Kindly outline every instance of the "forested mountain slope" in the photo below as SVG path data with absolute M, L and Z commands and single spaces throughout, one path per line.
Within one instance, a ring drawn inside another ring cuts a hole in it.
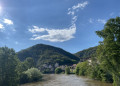
M 29 48 L 19 51 L 17 54 L 20 60 L 23 61 L 28 57 L 32 57 L 33 58 L 35 62 L 37 67 L 41 69 L 43 66 L 47 68 L 52 68 L 50 69 L 54 70 L 55 64 L 58 63 L 60 65 L 71 65 L 79 62 L 79 58 L 76 56 L 64 50 L 63 49 L 48 45 L 42 44 L 38 44 L 36 45 L 35 45 Z
M 81 61 L 84 60 L 91 58 L 93 56 L 95 56 L 97 48 L 97 46 L 93 47 L 80 51 L 74 54 L 76 55 L 76 56 L 80 58 Z

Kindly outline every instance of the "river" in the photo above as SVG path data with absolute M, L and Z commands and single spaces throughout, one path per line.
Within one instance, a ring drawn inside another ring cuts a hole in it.
M 106 83 L 105 83 L 98 81 L 92 80 L 84 77 L 80 77 L 75 75 L 66 75 L 62 74 L 58 75 L 54 74 L 50 74 L 48 75 L 44 75 L 44 80 L 39 82 L 32 83 L 21 85 L 22 86 L 112 86 L 112 84 Z

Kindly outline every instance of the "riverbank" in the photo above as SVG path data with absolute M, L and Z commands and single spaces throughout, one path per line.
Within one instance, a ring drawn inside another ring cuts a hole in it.
M 109 83 L 105 83 L 98 81 L 92 80 L 85 77 L 82 77 L 74 75 L 69 75 L 59 74 L 61 75 L 53 74 L 47 74 L 49 75 L 44 75 L 44 77 L 42 81 L 38 82 L 30 83 L 22 85 L 20 86 L 111 86 L 113 85 Z

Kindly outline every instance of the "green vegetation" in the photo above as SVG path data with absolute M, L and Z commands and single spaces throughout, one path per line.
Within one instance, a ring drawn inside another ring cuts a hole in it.
M 85 61 L 90 58 L 94 56 L 95 54 L 96 56 L 97 45 L 96 47 L 92 47 L 78 52 L 74 54 L 76 55 L 76 56 L 80 58 L 80 61 Z
M 17 86 L 18 85 L 18 81 L 19 79 L 18 74 L 16 70 L 16 68 L 18 64 L 19 61 L 17 57 L 16 56 L 15 51 L 12 49 L 6 48 L 8 47 L 4 47 L 0 48 L 0 86 Z
M 33 59 L 30 57 L 28 57 L 24 62 L 20 62 L 18 66 L 17 67 L 17 71 L 19 71 L 19 75 L 22 71 L 23 72 L 31 68 L 35 67 L 35 64 L 34 59 Z
M 96 31 L 96 32 L 98 36 L 103 38 L 103 40 L 97 48 L 97 50 L 93 56 L 92 55 L 91 62 L 87 61 L 78 63 L 76 69 L 76 74 L 79 75 L 86 76 L 90 76 L 91 78 L 107 82 L 111 82 L 112 83 L 113 81 L 113 85 L 116 86 L 120 86 L 120 17 L 116 17 L 115 19 L 109 19 L 105 25 L 103 30 L 99 31 Z M 84 55 L 82 51 L 81 54 L 77 53 L 82 57 L 84 57 Z M 89 55 L 88 54 L 85 58 L 89 58 L 87 56 L 91 56 Z M 90 48 L 92 49 L 94 48 Z M 92 51 L 94 50 L 90 50 Z
M 55 74 L 59 74 L 63 72 L 63 70 L 62 69 L 58 67 L 58 68 L 55 69 Z
M 20 62 L 20 61 L 17 56 L 14 50 L 12 49 L 7 48 L 9 47 L 3 47 L 1 48 L 0 49 L 0 86 L 19 86 L 17 85 L 29 82 L 37 81 L 41 79 L 42 78 L 41 73 L 38 69 L 34 68 L 31 67 L 35 67 L 34 60 L 31 58 L 27 58 L 24 62 Z M 32 69 L 29 69 L 30 68 Z
M 67 67 L 65 69 L 65 74 L 70 74 L 70 69 L 71 68 Z
M 76 72 L 75 71 L 76 75 L 83 76 L 87 76 L 92 78 L 93 79 L 99 80 L 105 82 L 111 82 L 112 84 L 113 81 L 112 76 L 108 71 L 107 72 L 105 68 L 104 70 L 99 64 L 96 64 L 92 65 L 94 64 L 91 65 L 90 66 L 88 61 L 84 61 L 86 62 L 82 62 L 78 64 L 77 63 Z
M 79 62 L 79 57 L 81 61 L 81 62 L 77 64 L 75 71 L 76 76 L 77 75 L 84 76 L 88 76 L 94 79 L 106 82 L 110 82 L 113 83 L 114 86 L 120 86 L 120 17 L 116 17 L 115 19 L 110 19 L 105 25 L 104 29 L 100 31 L 96 31 L 97 35 L 103 38 L 103 41 L 99 43 L 101 44 L 99 46 L 87 49 L 79 52 L 75 54 L 76 56 L 67 52 L 63 50 L 62 49 L 47 45 L 39 44 L 31 47 L 27 49 L 21 51 L 16 54 L 14 50 L 7 47 L 4 47 L 0 48 L 0 86 L 18 86 L 19 84 L 23 84 L 25 83 L 38 81 L 42 79 L 42 75 L 40 71 L 40 70 L 45 73 L 55 72 L 54 71 L 54 69 L 56 74 L 62 73 L 63 71 L 59 66 L 63 65 L 62 66 L 65 71 L 65 74 L 70 74 L 71 72 L 69 65 L 73 65 L 75 63 Z M 70 66 L 72 70 L 72 72 L 74 71 L 74 67 Z M 65 65 L 67 65 L 69 66 L 65 68 Z M 20 60 L 18 59 L 19 56 Z
M 108 21 L 105 25 L 104 29 L 100 31 L 98 31 L 96 32 L 98 36 L 103 38 L 103 40 L 98 47 L 97 53 L 99 61 L 104 68 L 109 71 L 112 75 L 113 76 L 114 86 L 120 86 L 120 17 L 116 17 L 115 19 L 113 18 L 109 20 Z
M 82 75 L 83 76 L 87 75 L 89 66 L 87 60 L 86 62 L 82 62 L 78 64 L 77 63 L 76 70 L 76 74 L 78 75 Z
M 37 68 L 38 68 L 42 71 L 40 72 L 47 73 L 52 73 L 54 72 L 56 67 L 55 66 L 56 62 L 57 63 L 60 65 L 71 65 L 77 63 L 78 63 L 79 59 L 79 58 L 74 55 L 70 53 L 65 51 L 62 49 L 48 45 L 41 44 L 37 44 L 37 45 L 31 47 L 27 49 L 21 51 L 17 53 L 20 60 L 23 61 L 28 57 L 32 57 L 34 60 Z
M 38 81 L 42 79 L 42 75 L 40 71 L 41 70 L 39 70 L 36 68 L 32 68 L 30 69 L 29 69 L 21 74 L 20 81 L 21 85 L 22 84 L 30 82 L 34 82 Z

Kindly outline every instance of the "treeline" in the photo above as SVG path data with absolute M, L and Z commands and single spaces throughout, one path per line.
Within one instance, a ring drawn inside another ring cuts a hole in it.
M 98 80 L 105 82 L 113 83 L 113 78 L 111 73 L 108 72 L 110 71 L 108 71 L 102 66 L 98 64 L 91 64 L 87 61 L 83 62 L 82 62 L 78 64 L 77 65 L 76 69 L 75 74 L 81 76 L 87 76 L 93 79 Z
M 103 30 L 99 31 L 96 31 L 97 35 L 102 38 L 103 38 L 103 41 L 100 42 L 100 44 L 97 48 L 97 49 L 95 57 L 92 57 L 90 62 L 88 59 L 88 61 L 82 62 L 78 64 L 77 63 L 76 72 L 77 75 L 90 76 L 91 78 L 107 82 L 113 82 L 113 86 L 120 86 L 120 17 L 116 17 L 116 18 L 109 19 L 105 25 Z
M 94 56 L 96 54 L 97 46 L 93 47 L 90 48 L 86 49 L 85 49 L 74 54 L 78 57 L 79 57 L 81 62 L 84 61 L 85 61 L 90 58 Z
M 64 71 L 62 68 L 58 67 L 55 69 L 55 74 L 73 74 L 73 72 L 71 71 L 69 66 L 66 66 Z
M 35 69 L 35 64 L 33 59 L 32 58 L 28 58 L 23 62 L 20 61 L 17 56 L 14 50 L 12 49 L 7 48 L 9 47 L 4 47 L 0 48 L 0 86 L 18 86 L 20 84 L 26 83 L 30 82 L 37 81 L 41 80 L 42 76 L 41 72 L 36 68 Z

